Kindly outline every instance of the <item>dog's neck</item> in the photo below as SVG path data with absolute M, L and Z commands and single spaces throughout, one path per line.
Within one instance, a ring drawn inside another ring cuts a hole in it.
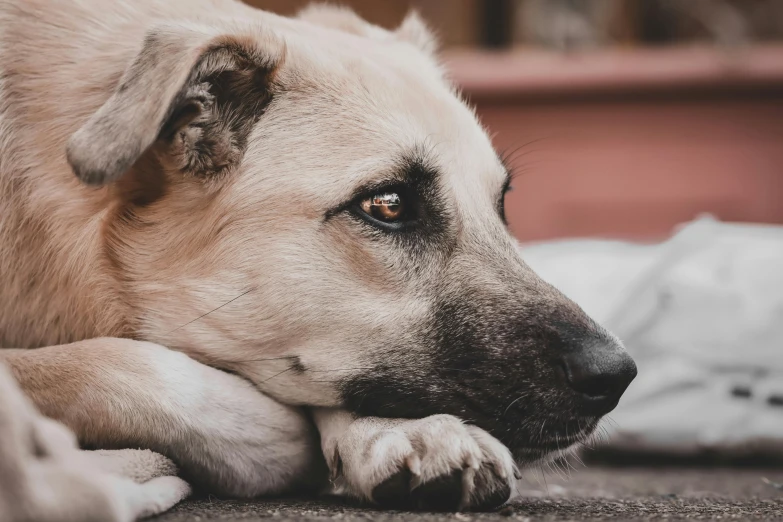
M 104 102 L 122 72 L 124 65 L 135 54 L 140 35 L 115 35 L 105 40 L 115 46 L 113 50 L 80 40 L 74 33 L 60 34 L 66 22 L 44 19 L 55 16 L 44 13 L 37 17 L 20 16 L 3 26 L 15 28 L 0 35 L 0 54 L 4 77 L 0 89 L 0 126 L 4 138 L 0 144 L 0 259 L 0 347 L 31 347 L 64 343 L 92 337 L 128 335 L 132 313 L 120 278 L 108 262 L 103 246 L 106 218 L 111 213 L 114 198 L 111 188 L 92 188 L 82 185 L 73 174 L 65 159 L 65 142 L 84 119 Z M 68 44 L 44 45 L 32 38 L 20 38 L 17 32 L 38 35 Z M 46 29 L 27 27 L 34 24 L 45 25 Z
M 32 180 L 21 183 L 22 194 L 11 192 L 4 178 L 4 186 L 0 194 L 0 287 L 3 291 L 0 306 L 0 347 L 32 347 L 64 343 L 98 336 L 122 336 L 130 333 L 130 308 L 123 299 L 122 284 L 106 263 L 101 244 L 101 212 L 89 216 L 77 215 L 66 221 L 55 211 L 50 216 L 40 215 L 40 205 L 30 204 L 37 190 L 23 186 Z M 51 189 L 63 199 L 58 202 L 66 207 L 75 200 L 88 206 L 92 196 L 85 197 L 83 191 L 60 185 Z M 57 202 L 54 195 L 49 202 Z

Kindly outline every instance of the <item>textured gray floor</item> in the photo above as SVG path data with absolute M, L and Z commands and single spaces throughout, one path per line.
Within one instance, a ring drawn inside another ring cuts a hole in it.
M 206 521 L 252 521 L 257 520 L 288 521 L 299 520 L 320 521 L 335 520 L 351 522 L 368 520 L 426 522 L 451 521 L 455 522 L 515 520 L 519 521 L 614 520 L 681 520 L 690 519 L 713 520 L 783 520 L 783 491 L 763 481 L 783 482 L 783 469 L 671 468 L 591 468 L 574 472 L 568 477 L 530 475 L 519 483 L 519 497 L 498 512 L 473 514 L 439 514 L 378 511 L 346 503 L 297 499 L 244 502 L 219 500 L 214 498 L 187 501 L 166 515 L 156 518 L 155 522 Z

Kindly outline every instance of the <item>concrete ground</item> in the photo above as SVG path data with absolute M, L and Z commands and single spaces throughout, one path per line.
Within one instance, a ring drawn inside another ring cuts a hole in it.
M 155 518 L 154 522 L 209 521 L 325 521 L 329 520 L 346 522 L 402 520 L 412 522 L 524 521 L 651 520 L 680 520 L 689 519 L 712 520 L 783 520 L 783 469 L 679 468 L 611 468 L 592 467 L 571 472 L 570 477 L 531 475 L 519 482 L 518 497 L 497 512 L 457 514 L 417 513 L 382 511 L 334 500 L 311 500 L 297 499 L 246 501 L 230 501 L 208 498 L 187 501 L 161 517 Z

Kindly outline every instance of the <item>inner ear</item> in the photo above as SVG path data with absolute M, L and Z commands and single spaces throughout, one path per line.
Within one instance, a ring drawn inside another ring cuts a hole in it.
M 102 185 L 118 180 L 151 149 L 164 167 L 196 176 L 209 176 L 225 172 L 241 161 L 250 131 L 271 99 L 274 75 L 285 54 L 284 42 L 261 26 L 230 34 L 215 34 L 209 29 L 185 29 L 178 27 L 159 27 L 149 33 L 140 52 L 126 70 L 112 95 L 69 140 L 66 151 L 68 160 L 76 175 L 87 184 Z
M 272 71 L 249 63 L 238 62 L 235 68 L 218 71 L 186 86 L 163 127 L 158 139 L 159 145 L 155 150 L 164 167 L 197 177 L 206 177 L 224 174 L 240 163 L 246 147 L 249 134 L 262 115 L 272 96 L 270 86 Z

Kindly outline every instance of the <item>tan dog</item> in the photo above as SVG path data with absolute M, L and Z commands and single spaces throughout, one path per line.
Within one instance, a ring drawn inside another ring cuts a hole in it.
M 277 493 L 324 480 L 321 454 L 346 491 L 387 505 L 449 508 L 491 507 L 508 499 L 515 462 L 531 462 L 584 440 L 616 402 L 636 372 L 619 342 L 524 265 L 504 224 L 502 201 L 510 177 L 471 110 L 459 99 L 437 65 L 431 33 L 412 15 L 393 33 L 367 24 L 348 11 L 318 6 L 291 20 L 256 10 L 231 0 L 103 1 L 10 0 L 0 4 L 0 292 L 0 346 L 17 349 L 0 353 L 40 411 L 71 426 L 84 446 L 150 448 L 173 458 L 192 482 L 224 494 L 247 496 Z
M 60 424 L 41 416 L 21 393 L 4 366 L 0 362 L 0 519 L 4 522 L 26 521 L 43 522 L 125 522 L 160 513 L 190 495 L 190 486 L 175 475 L 176 469 L 171 461 L 160 455 L 147 450 L 128 449 L 120 450 L 79 451 L 76 440 L 72 433 Z

